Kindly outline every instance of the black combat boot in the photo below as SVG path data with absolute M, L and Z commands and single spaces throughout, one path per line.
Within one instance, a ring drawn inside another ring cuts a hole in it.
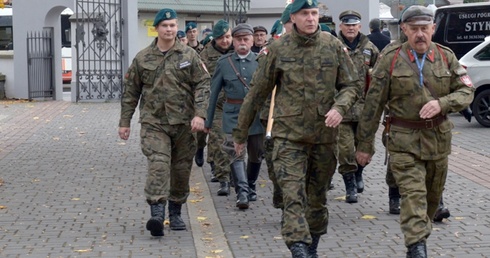
M 203 154 L 204 149 L 202 148 L 198 148 L 195 155 L 195 162 L 197 166 L 202 167 L 204 163 L 204 159 Z
M 256 182 L 258 178 L 260 170 L 261 164 L 262 163 L 254 163 L 249 161 L 247 165 L 247 176 L 249 188 L 249 193 L 248 197 L 249 201 L 256 201 L 257 199 L 256 186 Z
M 426 258 L 428 257 L 427 254 L 426 242 L 425 241 L 421 241 L 407 247 L 407 258 Z
M 400 188 L 396 187 L 395 188 L 389 187 L 389 213 L 392 214 L 400 214 L 400 196 L 399 189 Z
M 307 251 L 307 257 L 310 258 L 318 258 L 317 249 L 321 235 L 312 234 L 312 243 L 308 246 Z
M 222 181 L 224 182 L 220 182 L 220 188 L 218 190 L 217 195 L 220 196 L 228 196 L 230 193 L 230 186 L 229 182 Z
M 210 162 L 209 164 L 211 168 L 211 180 L 209 181 L 214 182 L 219 182 L 218 178 L 215 175 L 215 164 L 214 162 Z
M 184 222 L 181 217 L 181 212 L 182 204 L 178 204 L 172 201 L 169 201 L 169 207 L 168 205 L 169 211 L 170 230 L 185 230 L 186 226 Z
M 240 209 L 249 209 L 249 201 L 248 199 L 249 189 L 246 172 L 245 171 L 245 165 L 243 160 L 238 160 L 233 162 L 230 166 L 232 173 L 232 175 L 234 182 L 235 191 L 237 195 L 237 199 L 236 206 Z
M 307 258 L 307 246 L 305 243 L 301 242 L 296 242 L 289 246 L 292 256 L 292 258 Z
M 441 195 L 440 203 L 436 212 L 433 219 L 434 222 L 442 222 L 443 219 L 446 219 L 450 217 L 450 213 L 447 207 L 445 207 L 443 202 L 443 198 Z
M 363 177 L 362 175 L 364 167 L 358 164 L 357 167 L 357 171 L 355 173 L 355 177 L 357 189 L 357 193 L 362 193 L 364 190 L 364 186 Z
M 344 175 L 343 174 L 343 179 L 345 184 L 346 190 L 346 202 L 349 203 L 356 203 L 358 202 L 357 197 L 357 192 L 355 178 L 355 172 L 351 172 Z
M 146 229 L 149 230 L 152 236 L 163 236 L 164 234 L 163 230 L 164 228 L 163 224 L 165 215 L 165 204 L 161 203 L 157 203 L 159 204 L 152 204 L 150 205 L 151 213 L 151 217 L 148 221 L 146 225 Z

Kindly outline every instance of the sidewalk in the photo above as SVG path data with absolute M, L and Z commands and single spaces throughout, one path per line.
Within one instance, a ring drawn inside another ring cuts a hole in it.
M 219 184 L 210 182 L 210 169 L 207 163 L 202 169 L 194 165 L 191 181 L 191 195 L 183 209 L 183 218 L 189 228 L 185 231 L 171 231 L 166 226 L 164 238 L 153 238 L 144 227 L 150 213 L 143 194 L 146 172 L 146 161 L 139 147 L 139 124 L 133 119 L 131 138 L 126 142 L 119 139 L 117 133 L 120 103 L 80 104 L 60 101 L 38 102 L 0 102 L 0 177 L 3 181 L 0 190 L 0 257 L 244 257 L 291 257 L 280 235 L 280 210 L 272 208 L 271 187 L 264 164 L 258 186 L 259 199 L 246 212 L 235 209 L 235 196 L 221 197 L 216 196 Z M 477 122 L 467 123 L 460 115 L 453 115 L 454 128 L 453 153 L 450 157 L 450 169 L 444 197 L 452 216 L 442 223 L 434 224 L 434 230 L 428 241 L 430 257 L 487 257 L 490 252 L 490 216 L 489 197 L 490 179 L 487 175 L 490 164 L 490 129 L 481 127 Z M 327 235 L 322 237 L 318 250 L 321 257 L 406 257 L 398 216 L 388 214 L 387 186 L 384 181 L 383 149 L 378 138 L 377 153 L 365 171 L 366 187 L 357 204 L 348 204 L 343 201 L 343 182 L 339 174 L 334 175 L 335 189 L 329 192 L 328 203 L 330 218 Z

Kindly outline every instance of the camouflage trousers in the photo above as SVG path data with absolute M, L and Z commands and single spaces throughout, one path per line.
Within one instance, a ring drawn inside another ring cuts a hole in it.
M 266 162 L 269 179 L 270 179 L 273 185 L 273 207 L 276 208 L 281 208 L 283 207 L 282 200 L 282 192 L 277 181 L 276 177 L 274 173 L 274 170 L 272 158 L 272 154 L 274 146 L 273 139 L 265 139 L 264 142 L 264 157 Z M 265 120 L 261 119 L 261 122 L 264 128 L 267 128 L 267 120 Z
M 337 154 L 339 167 L 338 168 L 338 172 L 342 175 L 347 173 L 356 172 L 358 166 L 355 155 L 357 142 L 355 139 L 355 135 L 357 131 L 358 122 L 344 122 L 339 125 L 338 139 L 337 144 Z
M 335 144 L 306 144 L 298 142 L 293 142 L 286 139 L 274 138 L 274 147 L 272 159 L 278 183 L 283 191 L 283 201 L 284 205 L 281 232 L 283 238 L 288 246 L 296 242 L 303 242 L 309 245 L 312 241 L 311 234 L 321 235 L 327 232 L 328 221 L 327 196 L 328 183 L 333 175 L 337 164 L 335 153 Z
M 221 182 L 226 182 L 230 181 L 230 170 L 228 154 L 221 149 L 221 145 L 225 142 L 226 138 L 226 134 L 222 131 L 222 110 L 216 109 L 215 115 L 213 121 L 213 126 L 209 133 L 208 143 L 207 148 L 208 148 L 207 159 L 208 163 L 214 162 L 215 170 L 215 177 Z
M 189 194 L 189 182 L 193 159 L 196 149 L 196 138 L 195 133 L 192 133 L 190 125 L 169 125 L 147 124 L 141 124 L 141 147 L 143 154 L 147 157 L 148 165 L 148 171 L 144 193 L 149 204 L 160 203 L 170 200 L 180 204 L 185 203 Z
M 448 157 L 438 160 L 421 160 L 410 153 L 390 152 L 390 157 L 389 168 L 393 175 L 401 195 L 401 206 L 400 219 L 401 229 L 405 239 L 405 245 L 408 246 L 428 238 L 432 230 L 432 226 L 431 221 L 434 216 L 439 204 L 443 191 L 446 179 L 448 168 Z

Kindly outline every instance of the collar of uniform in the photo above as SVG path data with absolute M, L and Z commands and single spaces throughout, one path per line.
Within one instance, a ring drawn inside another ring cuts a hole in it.
M 427 53 L 426 58 L 426 59 L 432 63 L 434 63 L 435 59 L 435 54 L 437 50 L 437 45 L 436 47 L 435 43 L 431 42 L 431 44 Z M 403 48 L 402 46 L 402 51 L 405 51 L 410 59 L 411 63 L 415 61 L 415 57 L 412 53 L 410 45 L 409 46 L 408 42 L 405 42 Z
M 179 52 L 183 52 L 183 48 L 186 47 L 176 38 L 174 45 L 174 46 L 169 49 L 168 52 L 174 51 Z M 157 44 L 158 38 L 155 38 L 151 45 L 152 46 L 152 50 L 157 52 L 161 53 L 160 49 L 157 46 Z
M 246 57 L 245 59 L 248 61 L 253 61 L 255 59 L 253 55 L 253 53 L 251 50 L 250 52 Z M 240 60 L 240 57 L 239 57 L 237 52 L 234 52 L 232 55 L 232 57 L 236 60 Z
M 293 26 L 293 29 L 291 33 L 292 40 L 297 42 L 300 45 L 311 45 L 315 43 L 318 39 L 321 31 L 320 28 L 320 26 L 318 26 L 317 30 L 312 34 L 308 36 L 300 34 L 298 32 L 295 23 Z

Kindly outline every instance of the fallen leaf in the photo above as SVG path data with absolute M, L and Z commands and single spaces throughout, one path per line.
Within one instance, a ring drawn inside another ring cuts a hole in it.
M 164 225 L 169 225 L 170 224 L 169 220 L 165 220 L 164 223 Z
M 346 196 L 340 196 L 333 199 L 338 200 L 346 201 L 344 200 L 346 200 Z
M 197 217 L 197 220 L 201 222 L 202 221 L 207 220 L 207 217 Z
M 241 239 L 247 239 L 250 237 L 246 235 L 243 236 L 240 236 Z
M 466 218 L 462 217 L 456 217 L 453 219 L 458 220 L 463 220 Z
M 7 209 L 7 206 L 0 206 L 0 209 Z
M 376 217 L 372 215 L 365 215 L 360 218 L 364 219 L 369 220 L 371 219 L 375 219 Z
M 126 145 L 126 142 L 118 142 L 118 145 Z
M 35 178 L 37 179 L 33 179 L 31 182 L 35 183 L 33 182 L 39 182 L 42 180 Z
M 81 199 L 79 198 L 73 198 L 70 200 L 75 201 L 79 201 Z
M 80 249 L 76 250 L 73 251 L 81 253 L 87 252 L 91 252 L 93 250 L 89 249 Z
M 201 200 L 203 199 L 199 200 L 189 200 L 190 203 L 195 203 L 203 201 Z
M 38 120 L 40 118 L 38 117 L 33 117 L 34 120 Z
M 56 141 L 59 141 L 61 139 L 58 137 L 53 137 L 52 139 Z
M 72 115 L 63 115 L 64 118 L 71 118 L 74 116 Z
M 213 238 L 201 238 L 201 240 L 206 241 L 213 241 Z
M 219 249 L 215 250 L 212 250 L 211 253 L 213 253 L 217 254 L 223 252 L 223 250 Z

